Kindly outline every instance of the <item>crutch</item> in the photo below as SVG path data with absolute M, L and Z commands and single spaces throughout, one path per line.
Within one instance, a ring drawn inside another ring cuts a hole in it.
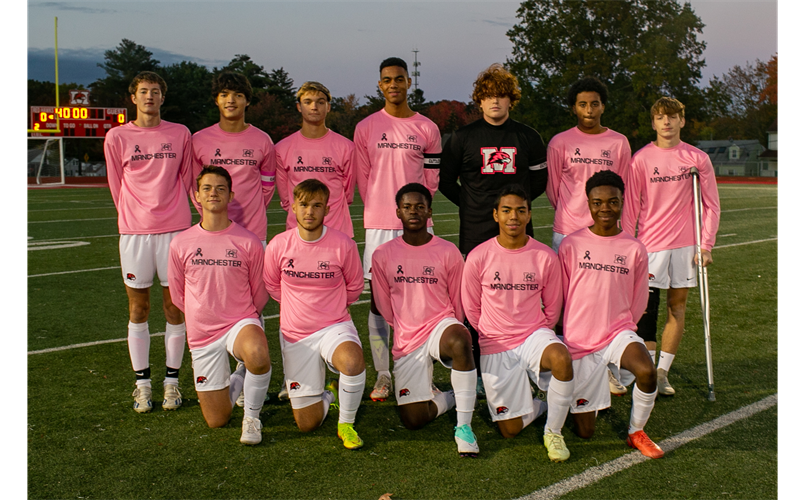
M 702 311 L 703 325 L 705 339 L 706 359 L 708 375 L 708 387 L 709 393 L 708 400 L 715 401 L 714 387 L 713 366 L 711 347 L 710 328 L 710 317 L 709 296 L 707 268 L 703 265 L 701 248 L 702 202 L 700 188 L 699 170 L 695 167 L 691 167 L 690 172 L 692 178 L 694 194 L 696 247 L 699 292 Z

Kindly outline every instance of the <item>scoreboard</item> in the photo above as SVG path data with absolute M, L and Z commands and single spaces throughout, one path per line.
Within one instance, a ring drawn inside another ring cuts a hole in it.
M 127 123 L 127 113 L 126 108 L 76 107 L 31 106 L 31 120 L 30 137 L 53 137 L 94 138 L 103 138 L 110 129 Z M 57 119 L 61 133 L 35 132 L 39 130 L 57 130 Z

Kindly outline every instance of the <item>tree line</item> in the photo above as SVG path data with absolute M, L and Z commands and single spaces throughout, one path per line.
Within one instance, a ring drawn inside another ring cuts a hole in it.
M 777 118 L 777 56 L 734 67 L 720 77 L 711 78 L 707 86 L 700 86 L 706 43 L 700 39 L 704 25 L 688 3 L 658 0 L 642 0 L 567 2 L 558 0 L 530 0 L 522 2 L 517 12 L 518 23 L 506 33 L 514 47 L 505 65 L 518 77 L 524 96 L 511 116 L 537 129 L 547 144 L 552 136 L 576 124 L 564 97 L 569 86 L 578 79 L 591 74 L 608 85 L 609 95 L 603 124 L 626 135 L 635 151 L 655 138 L 648 114 L 655 99 L 667 94 L 686 104 L 686 122 L 682 139 L 688 142 L 717 139 L 756 139 L 767 146 L 767 131 Z M 162 111 L 163 119 L 185 124 L 193 133 L 218 122 L 218 112 L 211 95 L 212 76 L 223 71 L 236 71 L 248 76 L 254 90 L 246 121 L 269 133 L 275 143 L 299 129 L 302 121 L 296 107 L 294 79 L 282 68 L 267 70 L 245 54 L 236 54 L 226 66 L 211 69 L 188 61 L 162 66 L 144 46 L 124 38 L 116 48 L 104 52 L 104 62 L 98 64 L 107 74 L 89 85 L 91 106 L 127 108 L 131 120 L 136 115 L 127 90 L 129 83 L 139 71 L 152 70 L 163 76 L 169 85 Z M 452 100 L 426 101 L 422 89 L 409 92 L 409 106 L 433 120 L 445 134 L 481 117 L 476 104 Z M 327 121 L 328 127 L 351 140 L 356 123 L 383 107 L 384 99 L 378 88 L 376 95 L 333 97 Z M 54 105 L 53 83 L 28 80 L 28 105 Z M 78 142 L 93 157 L 103 158 L 101 141 L 66 141 L 65 146 Z M 60 103 L 66 103 L 70 90 L 81 87 L 74 83 L 60 84 Z

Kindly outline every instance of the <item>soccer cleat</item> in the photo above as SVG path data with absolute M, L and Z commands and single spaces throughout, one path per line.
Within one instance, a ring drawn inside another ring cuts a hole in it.
M 135 400 L 133 406 L 134 411 L 141 413 L 146 413 L 152 411 L 151 388 L 150 386 L 137 386 L 132 394 Z
M 611 370 L 607 369 L 609 381 L 609 386 L 611 394 L 617 396 L 621 396 L 626 394 L 627 390 L 614 375 Z
M 567 460 L 570 456 L 570 453 L 565 444 L 563 436 L 561 434 L 545 433 L 543 438 L 545 446 L 548 452 L 548 458 L 554 462 L 559 462 Z
M 164 397 L 162 405 L 163 410 L 175 410 L 182 406 L 182 397 L 178 389 L 178 385 L 172 384 L 164 384 Z
M 643 430 L 641 430 L 628 435 L 626 442 L 627 445 L 638 450 L 644 455 L 650 458 L 655 459 L 662 458 L 664 454 L 663 450 L 650 439 Z
M 342 440 L 345 447 L 352 450 L 361 448 L 364 444 L 362 439 L 357 434 L 353 427 L 353 423 L 338 423 L 337 435 Z
M 442 391 L 433 383 L 431 383 L 431 391 L 434 397 L 441 393 Z
M 241 372 L 241 377 L 245 379 L 245 375 L 246 371 L 245 364 L 239 361 L 237 363 L 235 373 Z M 242 389 L 236 401 L 236 405 L 241 408 L 244 407 L 245 401 L 245 397 Z
M 391 389 L 391 381 L 389 377 L 385 374 L 379 376 L 370 394 L 370 398 L 374 401 L 386 401 L 390 395 Z
M 259 418 L 255 418 L 244 416 L 242 424 L 242 434 L 240 440 L 241 444 L 252 445 L 260 444 L 262 438 L 261 428 L 262 430 L 262 424 Z
M 675 394 L 675 390 L 668 381 L 668 372 L 663 369 L 657 369 L 657 386 L 658 394 L 666 396 L 672 396 Z
M 467 457 L 476 458 L 479 452 L 479 448 L 476 437 L 470 426 L 465 424 L 461 426 L 455 427 L 455 432 L 454 436 L 460 457 Z
M 333 394 L 334 398 L 330 404 L 330 408 L 337 410 L 339 409 L 339 402 L 338 397 L 339 393 L 338 386 L 338 380 L 332 380 L 325 386 L 325 390 L 329 391 Z

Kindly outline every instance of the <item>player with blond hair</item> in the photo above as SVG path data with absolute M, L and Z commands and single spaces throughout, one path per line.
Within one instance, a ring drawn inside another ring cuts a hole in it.
M 122 126 L 111 129 L 104 139 L 104 152 L 111 195 L 118 213 L 119 245 L 122 275 L 128 299 L 129 322 L 127 339 L 131 364 L 135 374 L 134 410 L 139 413 L 150 412 L 153 406 L 151 385 L 149 316 L 150 312 L 150 290 L 156 273 L 162 287 L 162 307 L 166 320 L 165 335 L 166 373 L 164 381 L 163 410 L 175 410 L 183 404 L 178 387 L 178 377 L 185 347 L 186 328 L 182 312 L 172 303 L 168 280 L 168 256 L 171 239 L 191 225 L 191 215 L 187 197 L 193 190 L 191 136 L 186 126 L 162 120 L 160 110 L 167 92 L 167 83 L 155 72 L 145 71 L 136 75 L 129 86 L 130 97 L 137 109 L 136 119 Z
M 360 258 L 356 244 L 349 236 L 324 224 L 328 209 L 329 188 L 318 179 L 306 179 L 295 187 L 292 209 L 297 218 L 297 227 L 273 237 L 266 249 L 263 278 L 268 292 L 280 305 L 280 330 L 286 386 L 297 426 L 304 433 L 322 426 L 331 404 L 336 403 L 339 411 L 338 435 L 347 449 L 362 448 L 363 442 L 354 429 L 355 418 L 363 395 L 366 377 L 362 346 L 348 309 L 360 296 L 364 288 Z M 325 385 L 326 368 L 340 375 L 336 383 Z
M 686 305 L 689 289 L 697 286 L 697 266 L 694 197 L 691 169 L 696 167 L 700 179 L 702 204 L 702 227 L 701 242 L 702 266 L 712 264 L 712 251 L 720 220 L 720 204 L 714 170 L 708 154 L 681 140 L 681 131 L 685 124 L 685 107 L 679 100 L 669 97 L 662 97 L 655 102 L 650 111 L 652 127 L 656 132 L 656 139 L 633 155 L 628 176 L 629 184 L 624 199 L 623 229 L 633 236 L 637 229 L 637 237 L 646 247 L 649 253 L 649 300 L 646 313 L 638 324 L 637 332 L 645 341 L 654 359 L 661 288 L 666 290 L 667 317 L 662 334 L 662 341 L 657 370 L 659 394 L 668 396 L 676 394 L 668 379 L 668 374 L 684 332 Z

